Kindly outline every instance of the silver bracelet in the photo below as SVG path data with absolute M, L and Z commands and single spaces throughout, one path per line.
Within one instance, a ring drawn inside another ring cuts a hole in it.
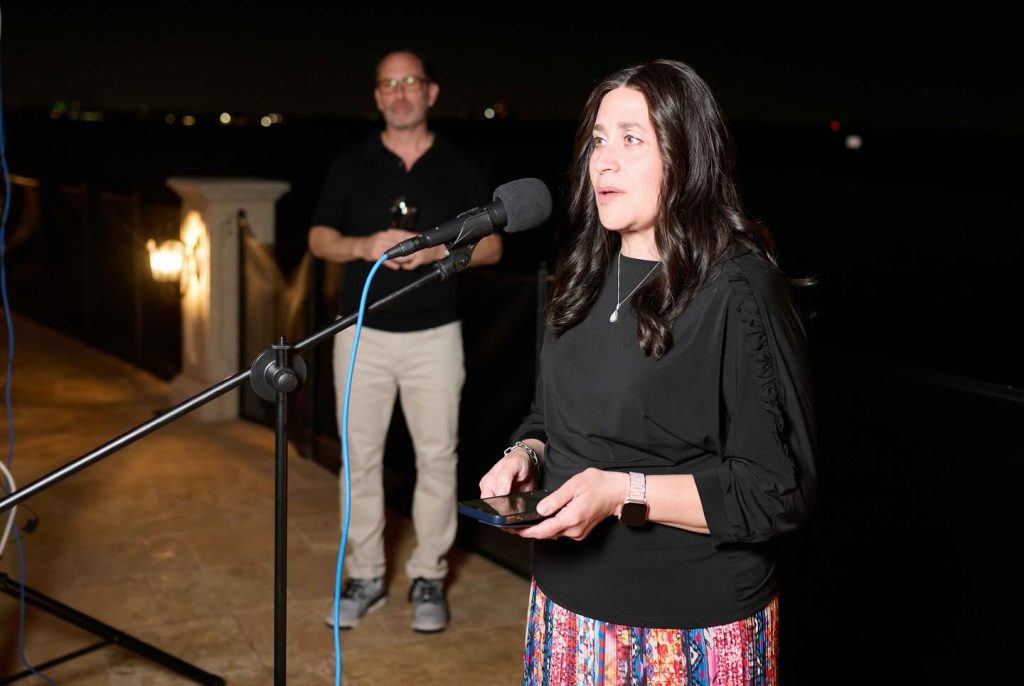
M 537 452 L 530 446 L 520 441 L 516 441 L 512 445 L 505 449 L 503 454 L 506 455 L 516 449 L 520 449 L 525 452 L 534 470 L 539 474 L 540 470 L 540 461 Z

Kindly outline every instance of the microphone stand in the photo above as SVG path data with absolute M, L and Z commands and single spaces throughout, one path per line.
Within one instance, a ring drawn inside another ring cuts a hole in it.
M 275 481 L 274 686 L 284 686 L 286 677 L 287 513 L 287 394 L 297 389 L 306 376 L 306 367 L 302 358 L 293 355 L 319 344 L 355 323 L 358 314 L 351 314 L 294 344 L 288 344 L 283 336 L 257 357 L 251 366 L 196 394 L 163 413 L 0 499 L 0 514 L 47 488 L 108 456 L 235 388 L 248 379 L 259 397 L 275 402 Z M 25 586 L 25 602 L 103 638 L 100 643 L 51 660 L 36 669 L 44 669 L 112 644 L 116 644 L 172 670 L 193 681 L 209 686 L 221 686 L 226 683 L 222 677 L 209 673 Z M 369 305 L 366 310 L 373 311 L 432 281 L 445 281 L 467 267 L 476 243 L 451 248 L 447 257 L 434 263 L 430 273 Z M 18 598 L 20 584 L 4 573 L 0 573 L 0 591 Z M 10 683 L 32 674 L 26 671 L 0 679 L 0 684 Z

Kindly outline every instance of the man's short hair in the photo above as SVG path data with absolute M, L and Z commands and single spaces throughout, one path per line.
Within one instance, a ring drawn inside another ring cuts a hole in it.
M 379 76 L 381 63 L 389 56 L 398 53 L 406 53 L 411 55 L 417 59 L 421 63 L 424 75 L 428 81 L 435 82 L 433 67 L 431 61 L 421 52 L 415 49 L 408 47 L 396 47 L 380 54 L 376 62 L 374 75 L 375 83 Z

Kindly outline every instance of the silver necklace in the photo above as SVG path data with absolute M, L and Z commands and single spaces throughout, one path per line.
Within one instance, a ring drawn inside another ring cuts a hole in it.
M 624 299 L 619 300 L 620 292 L 621 262 L 621 248 L 618 255 L 617 268 L 617 291 L 616 295 L 617 303 L 609 318 L 610 323 L 615 323 L 618 319 L 620 307 L 639 289 L 661 264 L 660 261 L 653 267 Z

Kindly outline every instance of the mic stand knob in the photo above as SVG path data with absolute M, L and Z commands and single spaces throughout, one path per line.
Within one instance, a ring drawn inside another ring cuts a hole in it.
M 305 381 L 307 373 L 306 366 L 303 359 L 296 355 L 289 360 L 291 366 L 278 364 L 277 356 L 279 345 L 275 344 L 272 348 L 265 349 L 254 361 L 251 367 L 250 380 L 255 393 L 263 400 L 274 401 L 278 392 L 290 393 L 298 388 L 299 384 Z M 285 346 L 284 352 L 286 357 L 290 346 Z

